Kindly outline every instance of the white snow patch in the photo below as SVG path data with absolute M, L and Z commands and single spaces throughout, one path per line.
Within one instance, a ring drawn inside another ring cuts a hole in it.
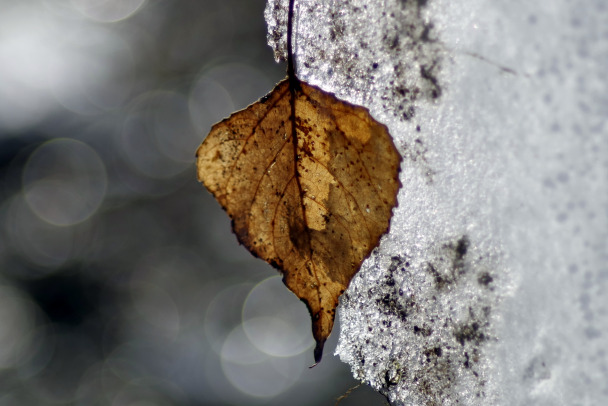
M 608 7 L 603 0 L 535 2 L 474 0 L 464 3 L 447 1 L 355 0 L 343 1 L 298 2 L 296 48 L 298 77 L 366 108 L 389 128 L 404 159 L 400 178 L 403 185 L 389 232 L 352 281 L 341 302 L 340 320 L 342 327 L 337 355 L 351 366 L 355 377 L 372 385 L 396 405 L 439 404 L 496 405 L 608 405 L 608 299 L 608 75 Z M 268 13 L 270 38 L 282 38 L 284 24 L 272 21 L 274 13 Z M 284 54 L 284 44 L 270 40 L 278 55 Z

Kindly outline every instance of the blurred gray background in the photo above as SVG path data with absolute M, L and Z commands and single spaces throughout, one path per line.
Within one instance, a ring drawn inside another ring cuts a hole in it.
M 305 308 L 281 283 L 276 271 L 238 245 L 223 210 L 196 180 L 193 154 L 212 124 L 265 95 L 284 75 L 284 66 L 276 64 L 267 43 L 262 0 L 0 0 L 0 405 L 172 405 L 329 404 L 355 384 L 348 367 L 333 356 L 339 324 L 326 347 L 324 361 L 312 370 L 312 342 L 309 316 Z M 340 405 L 382 405 L 383 398 L 366 387 L 358 389 Z

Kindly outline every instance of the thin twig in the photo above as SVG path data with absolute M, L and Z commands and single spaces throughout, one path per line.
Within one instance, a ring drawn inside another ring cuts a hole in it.
M 340 402 L 348 397 L 353 391 L 357 389 L 363 385 L 363 381 L 358 384 L 348 389 L 344 394 L 337 398 L 335 405 L 336 406 L 338 406 Z

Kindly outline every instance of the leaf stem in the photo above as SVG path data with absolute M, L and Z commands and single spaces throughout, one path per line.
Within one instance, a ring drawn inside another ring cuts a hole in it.
M 295 78 L 294 56 L 293 43 L 293 24 L 294 16 L 295 0 L 290 0 L 288 13 L 287 30 L 287 55 L 288 53 L 287 62 L 287 74 L 289 79 L 292 85 Z

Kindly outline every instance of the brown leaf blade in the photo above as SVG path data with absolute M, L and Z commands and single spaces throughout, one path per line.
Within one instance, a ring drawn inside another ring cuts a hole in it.
M 364 260 L 387 230 L 400 184 L 398 175 L 401 158 L 386 127 L 373 119 L 366 109 L 339 100 L 332 95 L 305 83 L 285 80 L 278 84 L 268 96 L 214 126 L 197 152 L 198 178 L 216 198 L 233 221 L 233 229 L 240 242 L 254 254 L 278 268 L 284 274 L 283 281 L 308 307 L 313 321 L 313 334 L 316 341 L 315 361 L 320 362 L 324 342 L 332 331 L 338 298 L 344 291 Z

